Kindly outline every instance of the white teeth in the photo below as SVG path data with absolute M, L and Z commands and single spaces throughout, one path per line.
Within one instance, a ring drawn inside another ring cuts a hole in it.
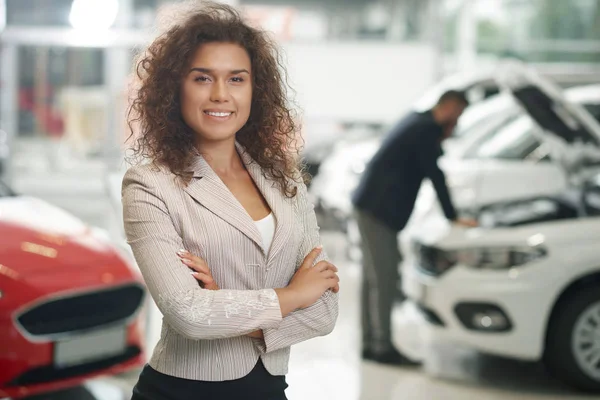
M 207 114 L 211 116 L 222 117 L 226 117 L 232 114 L 231 112 L 204 112 Z

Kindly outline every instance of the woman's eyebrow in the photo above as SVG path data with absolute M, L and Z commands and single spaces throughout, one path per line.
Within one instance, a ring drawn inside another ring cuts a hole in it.
M 207 68 L 199 67 L 195 67 L 190 69 L 189 73 L 196 71 L 198 72 L 210 74 L 214 72 L 214 70 Z M 229 70 L 230 74 L 238 74 L 245 73 L 250 74 L 250 72 L 246 69 L 236 69 L 230 71 Z

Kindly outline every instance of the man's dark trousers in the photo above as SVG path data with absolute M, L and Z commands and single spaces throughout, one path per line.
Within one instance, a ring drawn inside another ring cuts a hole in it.
M 391 350 L 391 315 L 394 302 L 402 299 L 402 295 L 397 286 L 401 282 L 399 272 L 401 260 L 401 254 L 398 249 L 397 232 L 381 222 L 367 212 L 355 209 L 353 214 L 361 236 L 361 243 L 363 270 L 363 274 L 361 290 L 361 317 L 363 349 L 380 354 Z

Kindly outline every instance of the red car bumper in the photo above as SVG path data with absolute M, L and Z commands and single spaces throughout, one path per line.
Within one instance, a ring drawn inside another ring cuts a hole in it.
M 68 236 L 37 230 L 30 226 L 0 221 L 0 317 L 0 397 L 19 398 L 78 385 L 91 378 L 101 375 L 110 375 L 141 366 L 144 362 L 143 316 L 140 311 L 144 308 L 145 290 L 138 272 L 124 257 L 120 256 L 113 246 L 98 239 L 86 231 Z M 5 201 L 4 216 L 16 213 L 8 206 L 17 207 L 19 199 Z
M 78 385 L 89 379 L 103 375 L 112 375 L 140 367 L 145 363 L 143 328 L 143 317 L 140 311 L 143 307 L 144 289 L 137 281 L 116 286 L 112 286 L 51 295 L 30 303 L 11 314 L 0 313 L 0 366 L 0 398 L 8 397 L 17 399 L 26 396 L 58 390 Z

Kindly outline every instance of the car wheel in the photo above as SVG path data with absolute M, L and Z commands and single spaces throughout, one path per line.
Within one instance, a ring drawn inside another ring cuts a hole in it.
M 579 292 L 560 304 L 550 324 L 547 339 L 545 354 L 544 358 L 547 366 L 555 376 L 571 386 L 584 391 L 600 392 L 600 292 L 597 287 L 590 287 Z

